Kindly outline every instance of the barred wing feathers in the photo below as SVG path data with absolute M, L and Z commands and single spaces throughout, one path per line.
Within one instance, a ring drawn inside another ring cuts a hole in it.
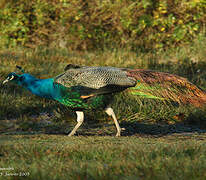
M 126 69 L 123 69 L 111 67 L 81 67 L 75 66 L 70 66 L 70 68 L 67 67 L 66 71 L 62 74 L 58 76 L 55 78 L 55 82 L 60 84 L 68 88 L 73 87 L 77 87 L 83 90 L 85 94 L 89 95 L 90 94 L 105 94 L 109 93 L 118 92 L 125 90 L 126 88 L 133 87 L 136 85 L 136 79 L 133 77 L 128 77 Z

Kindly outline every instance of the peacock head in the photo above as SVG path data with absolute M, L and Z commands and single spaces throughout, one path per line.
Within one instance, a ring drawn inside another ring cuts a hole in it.
M 19 75 L 14 72 L 13 72 L 9 74 L 8 74 L 7 78 L 3 81 L 3 84 L 8 83 L 6 82 L 13 81 L 14 82 L 19 81 L 20 75 Z
M 20 74 L 17 74 L 14 72 L 10 73 L 9 73 L 7 77 L 3 82 L 3 84 L 4 84 L 11 81 L 14 82 L 19 83 L 17 82 L 21 82 L 25 77 L 24 76 L 24 74 L 18 75 Z M 24 70 L 19 66 L 15 66 L 23 73 L 24 73 Z

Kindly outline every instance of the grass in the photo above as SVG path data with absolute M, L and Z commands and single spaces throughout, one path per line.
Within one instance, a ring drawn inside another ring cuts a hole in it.
M 206 152 L 205 135 L 191 134 L 180 135 L 174 134 L 172 135 L 158 138 L 150 137 L 124 137 L 118 138 L 106 136 L 102 137 L 83 136 L 73 137 L 69 137 L 57 135 L 16 135 L 2 136 L 0 139 L 1 143 L 0 154 L 0 167 L 10 167 L 15 170 L 7 170 L 7 174 L 17 173 L 18 174 L 25 172 L 27 176 L 23 179 L 90 179 L 88 180 L 97 179 L 158 179 L 205 179 L 206 175 L 205 171 L 206 163 Z M 4 175 L 0 179 L 5 179 L 6 170 L 1 171 Z M 14 179 L 22 179 L 17 174 Z M 6 178 L 13 179 L 14 175 Z
M 77 137 L 69 137 L 65 136 L 74 126 L 76 117 L 74 112 L 55 102 L 39 98 L 13 84 L 8 84 L 4 86 L 0 83 L 0 168 L 14 168 L 9 170 L 0 170 L 0 179 L 21 179 L 20 175 L 28 175 L 23 179 L 159 179 L 206 179 L 205 171 L 206 165 L 205 149 L 206 139 L 206 110 L 188 106 L 180 106 L 170 103 L 165 104 L 160 101 L 143 99 L 135 100 L 123 93 L 116 96 L 112 105 L 120 122 L 120 126 L 126 129 L 120 138 L 113 137 L 115 130 L 112 120 L 102 112 L 86 112 L 86 121 L 78 131 Z M 4 80 L 9 72 L 17 71 L 14 65 L 20 65 L 28 72 L 40 78 L 46 78 L 55 76 L 61 73 L 66 65 L 70 63 L 92 66 L 109 66 L 152 69 L 180 75 L 186 78 L 206 91 L 206 75 L 205 44 L 202 40 L 190 45 L 165 52 L 161 51 L 151 53 L 141 53 L 124 50 L 110 50 L 103 52 L 69 52 L 65 50 L 48 49 L 44 48 L 35 50 L 23 49 L 0 50 L 0 82 Z M 19 174 L 23 172 L 27 174 Z M 6 171 L 8 176 L 5 176 Z

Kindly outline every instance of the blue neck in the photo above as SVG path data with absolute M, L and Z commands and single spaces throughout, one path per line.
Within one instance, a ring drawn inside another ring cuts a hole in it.
M 23 77 L 21 81 L 17 81 L 17 84 L 22 86 L 27 89 L 34 94 L 41 97 L 52 99 L 57 99 L 61 97 L 61 94 L 59 89 L 54 87 L 54 80 L 53 78 L 45 79 L 38 79 L 34 77 L 29 74 L 22 74 L 24 75 L 20 75 Z

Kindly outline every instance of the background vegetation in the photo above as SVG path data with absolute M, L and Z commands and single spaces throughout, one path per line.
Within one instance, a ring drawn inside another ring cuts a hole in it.
M 44 45 L 51 47 L 61 47 L 74 50 L 92 50 L 97 49 L 126 47 L 135 50 L 139 49 L 143 50 L 160 49 L 158 48 L 174 47 L 181 44 L 187 44 L 198 35 L 205 35 L 206 31 L 206 4 L 205 0 L 159 0 L 155 1 L 149 0 L 78 0 L 24 0 L 1 0 L 0 19 L 0 46 L 14 47 L 20 45 L 33 48 Z

